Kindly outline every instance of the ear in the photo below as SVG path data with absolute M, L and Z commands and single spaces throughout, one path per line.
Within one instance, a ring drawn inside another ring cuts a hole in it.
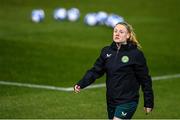
M 130 37 L 130 33 L 127 34 L 127 39 L 131 38 Z

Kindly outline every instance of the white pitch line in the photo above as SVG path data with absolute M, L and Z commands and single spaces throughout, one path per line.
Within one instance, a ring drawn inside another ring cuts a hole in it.
M 25 83 L 11 82 L 4 81 L 0 81 L 0 84 L 3 85 L 17 86 L 22 87 L 36 88 L 43 89 L 55 90 L 62 91 L 73 91 L 71 89 L 63 87 L 57 87 L 53 86 L 41 85 L 31 84 Z
M 168 75 L 160 76 L 152 77 L 153 82 L 154 81 L 161 80 L 171 79 L 176 78 L 180 78 L 180 74 L 174 74 L 172 75 Z M 91 85 L 84 89 L 86 89 L 99 88 L 104 87 L 107 85 L 104 83 L 99 84 Z
M 42 85 L 31 84 L 25 83 L 12 82 L 4 81 L 0 81 L 0 84 L 3 85 L 15 86 L 24 87 L 34 88 L 43 89 L 53 90 L 60 91 L 65 91 L 70 92 L 68 91 L 73 91 L 73 87 L 58 87 L 54 86 Z M 163 80 L 167 79 L 180 78 L 180 74 L 175 74 L 173 75 L 168 75 L 160 76 L 152 77 L 153 82 L 155 80 Z M 105 83 L 100 84 L 91 85 L 88 87 L 84 89 L 88 89 L 99 88 L 107 86 L 105 84 Z
M 168 75 L 160 76 L 152 77 L 153 82 L 155 80 L 160 80 L 169 79 L 176 78 L 180 78 L 180 74 L 176 74 L 172 75 Z

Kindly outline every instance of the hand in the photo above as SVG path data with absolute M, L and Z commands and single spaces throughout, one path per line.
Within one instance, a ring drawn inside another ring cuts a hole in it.
M 144 107 L 144 112 L 145 110 L 146 115 L 152 111 L 152 108 Z
M 74 91 L 75 93 L 79 93 L 81 88 L 80 87 L 79 85 L 75 85 L 74 87 Z

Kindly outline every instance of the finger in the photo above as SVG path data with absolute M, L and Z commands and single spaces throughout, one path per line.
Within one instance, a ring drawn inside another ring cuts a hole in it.
M 147 108 L 147 111 L 148 113 L 151 112 L 152 109 L 151 108 Z
M 77 88 L 80 89 L 80 86 L 78 84 Z
M 79 93 L 80 91 L 80 86 L 79 85 L 75 85 L 74 90 L 75 93 Z
M 77 86 L 76 84 L 74 87 L 74 92 L 78 93 L 77 92 L 77 89 L 78 91 Z
M 74 88 L 76 91 L 78 89 L 78 85 L 75 85 Z
M 76 91 L 79 92 L 80 92 L 80 89 L 76 88 Z
M 79 85 L 75 85 L 76 90 L 77 89 L 80 89 L 80 86 Z
M 74 91 L 75 93 L 79 93 L 81 91 L 79 89 L 75 89 Z
M 81 92 L 76 90 L 73 92 L 77 93 Z

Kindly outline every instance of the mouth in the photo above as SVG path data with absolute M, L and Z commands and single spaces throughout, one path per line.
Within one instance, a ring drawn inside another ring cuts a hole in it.
M 115 37 L 115 39 L 121 39 L 119 37 Z

